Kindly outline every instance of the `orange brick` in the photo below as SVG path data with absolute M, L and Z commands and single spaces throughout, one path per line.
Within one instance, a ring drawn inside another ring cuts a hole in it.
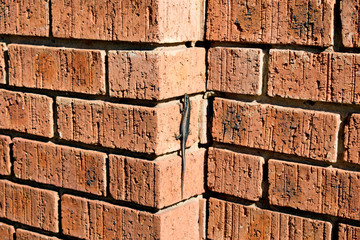
M 360 34 L 359 30 L 360 24 L 359 14 L 360 2 L 357 0 L 343 0 L 341 1 L 340 2 L 340 10 L 342 29 L 341 27 L 342 33 L 342 42 L 345 47 L 353 48 L 357 48 L 360 47 Z
M 208 235 L 208 239 L 214 240 L 231 239 L 237 240 L 244 239 L 279 239 L 283 240 L 298 239 L 309 239 L 330 240 L 332 227 L 331 223 L 318 220 L 311 219 L 265 210 L 251 206 L 243 206 L 243 205 L 210 198 L 209 203 Z
M 62 231 L 65 235 L 92 240 L 102 236 L 104 240 L 119 238 L 134 239 L 199 239 L 199 200 L 196 199 L 188 201 L 178 206 L 167 209 L 157 213 L 151 213 L 118 206 L 103 202 L 85 199 L 68 195 L 62 197 Z
M 208 157 L 208 163 L 207 182 L 209 190 L 235 196 L 241 198 L 257 201 L 262 197 L 262 190 L 261 183 L 262 185 L 264 159 L 262 157 L 238 153 L 220 149 L 213 148 L 209 148 Z
M 59 238 L 47 236 L 32 232 L 21 229 L 18 228 L 16 231 L 16 236 L 18 240 L 60 240 Z
M 58 202 L 59 198 L 57 193 L 52 191 L 40 189 L 18 184 L 5 180 L 0 180 L 0 192 L 4 193 L 0 195 L 0 218 L 4 218 L 34 227 L 53 232 L 58 232 Z
M 65 146 L 57 145 L 50 143 L 45 143 L 17 138 L 15 138 L 13 147 L 14 161 L 14 172 L 16 177 L 19 178 L 70 189 L 101 195 L 105 195 L 106 191 L 106 154 L 98 152 L 79 149 Z
M 269 160 L 269 196 L 270 204 L 280 206 L 289 207 L 306 211 L 336 216 L 356 220 L 360 220 L 360 203 L 358 200 L 360 196 L 360 173 L 332 168 L 327 168 L 275 160 Z
M 148 0 L 144 1 L 136 0 L 99 0 L 95 2 L 90 1 L 72 0 L 70 3 L 64 0 L 52 1 L 52 14 L 53 26 L 52 30 L 55 37 L 108 40 L 115 40 L 135 42 L 181 42 L 195 40 L 200 40 L 203 38 L 204 4 L 204 0 L 188 0 L 184 1 L 170 0 Z
M 262 74 L 263 54 L 262 49 L 217 47 L 215 48 L 210 48 L 208 55 L 208 60 L 209 64 L 208 71 L 209 75 L 207 85 L 207 90 L 208 90 L 240 94 L 259 95 L 261 94 L 262 84 Z
M 184 198 L 181 198 L 181 175 L 182 167 L 181 162 L 181 157 L 177 156 L 169 156 L 161 157 L 154 161 L 148 161 L 139 159 L 114 155 L 110 155 L 109 160 L 110 170 L 110 193 L 114 199 L 134 202 L 134 203 L 151 207 L 162 208 L 176 203 L 184 199 L 201 194 L 204 192 L 204 161 L 205 149 L 194 151 L 186 151 L 186 157 L 184 185 Z
M 291 108 L 274 106 L 266 104 L 248 103 L 238 101 L 216 98 L 213 105 L 214 113 L 212 131 L 213 139 L 217 142 L 228 143 L 248 147 L 301 156 L 318 160 L 335 162 L 337 158 L 337 140 L 340 121 L 340 116 L 336 114 Z
M 15 232 L 14 227 L 0 222 L 0 235 L 2 240 L 13 240 L 13 236 Z
M 0 43 L 0 84 L 6 84 L 6 78 L 5 55 L 6 45 L 4 43 Z
M 360 114 L 352 114 L 349 118 L 345 125 L 344 144 L 344 161 L 357 164 L 360 164 L 360 145 L 359 141 L 360 133 Z
M 339 224 L 338 239 L 341 240 L 355 240 L 359 239 L 360 233 L 360 227 L 357 227 L 349 225 L 343 224 Z
M 10 175 L 11 173 L 11 169 L 10 152 L 10 148 L 11 138 L 7 136 L 1 135 L 0 136 L 0 175 Z
M 9 44 L 9 54 L 10 58 L 9 65 L 9 84 L 15 86 L 42 89 L 75 92 L 91 94 L 105 94 L 105 51 L 62 48 L 37 46 L 25 45 Z
M 17 131 L 47 137 L 53 137 L 53 120 L 52 99 L 46 96 L 42 95 L 9 91 L 0 89 L 0 129 L 14 130 Z
M 206 35 L 208 40 L 219 41 L 244 42 L 274 44 L 292 44 L 322 46 L 329 46 L 333 44 L 334 0 L 325 0 L 320 3 L 316 0 L 287 1 L 279 5 L 279 1 L 271 0 L 252 1 L 242 0 L 209 0 L 207 13 L 207 31 Z
M 158 100 L 180 96 L 186 93 L 190 94 L 205 91 L 205 49 L 201 48 L 161 48 L 151 51 L 109 51 L 109 78 L 110 96 L 124 98 L 129 98 L 153 100 Z

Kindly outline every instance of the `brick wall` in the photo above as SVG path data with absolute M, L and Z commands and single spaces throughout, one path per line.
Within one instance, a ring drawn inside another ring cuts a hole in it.
M 95 1 L 33 0 L 14 1 L 4 0 L 0 4 L 0 237 L 5 240 L 154 239 L 311 239 L 341 240 L 360 239 L 360 90 L 360 2 L 352 0 L 251 1 L 239 0 L 99 0 Z M 181 141 L 176 138 L 180 131 L 181 119 L 181 99 L 186 92 L 191 100 L 190 134 L 187 142 L 184 187 L 182 192 Z

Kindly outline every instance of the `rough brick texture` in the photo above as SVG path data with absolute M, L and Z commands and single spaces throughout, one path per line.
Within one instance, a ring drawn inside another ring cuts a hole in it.
M 235 196 L 241 198 L 257 201 L 261 198 L 262 192 L 261 183 L 262 185 L 264 159 L 262 157 L 238 153 L 232 152 L 231 151 L 214 148 L 210 148 L 208 153 L 207 178 L 207 183 L 209 190 Z
M 13 236 L 15 232 L 14 227 L 0 222 L 0 235 L 2 240 L 13 240 Z
M 59 198 L 57 193 L 52 191 L 35 188 L 10 182 L 6 180 L 0 180 L 0 192 L 4 194 L 0 194 L 0 218 L 4 218 L 34 227 L 53 232 L 58 232 L 59 221 L 58 216 L 58 202 Z
M 159 100 L 179 96 L 188 93 L 205 92 L 205 49 L 201 48 L 162 48 L 151 51 L 109 51 L 109 78 L 110 96 L 124 98 L 129 98 L 153 100 Z
M 105 51 L 95 50 L 87 50 L 49 47 L 11 44 L 9 47 L 9 54 L 10 58 L 9 65 L 9 84 L 15 86 L 41 89 L 45 89 L 93 94 L 105 94 Z
M 301 210 L 347 218 L 356 220 L 360 220 L 360 202 L 358 201 L 360 194 L 360 173 L 332 168 L 327 168 L 308 165 L 274 160 L 269 160 L 269 194 L 270 204 L 280 206 L 290 207 Z
M 287 98 L 302 99 L 316 101 L 343 103 L 352 104 L 360 104 L 360 54 L 322 52 L 318 54 L 304 51 L 280 50 L 270 50 L 268 95 Z
M 17 131 L 47 137 L 53 137 L 53 120 L 52 99 L 46 96 L 42 95 L 18 92 L 4 90 L 0 88 L 0 129 L 14 130 Z
M 97 239 L 100 235 L 104 240 L 117 238 L 132 239 L 199 239 L 199 200 L 191 200 L 185 203 L 170 209 L 154 214 L 123 207 L 117 206 L 103 202 L 90 200 L 85 199 L 68 195 L 62 196 L 62 228 L 64 234 L 84 239 Z
M 11 171 L 10 152 L 10 148 L 11 138 L 7 136 L 1 135 L 0 136 L 0 175 L 10 175 Z
M 148 0 L 144 1 L 136 0 L 106 0 L 90 1 L 72 0 L 70 1 L 62 0 L 52 2 L 52 7 L 53 33 L 55 37 L 108 40 L 113 40 L 145 42 L 179 42 L 203 39 L 204 5 L 204 0 L 188 0 L 184 1 L 170 0 Z
M 322 221 L 304 218 L 300 217 L 261 209 L 251 206 L 245 206 L 211 198 L 209 201 L 208 237 L 209 238 L 214 240 L 231 239 L 276 239 L 287 240 L 294 239 L 331 240 L 331 223 Z
M 210 48 L 208 55 L 208 60 L 209 64 L 208 71 L 209 75 L 207 85 L 207 90 L 234 93 L 239 94 L 260 95 L 262 87 L 262 74 L 263 54 L 262 49 L 217 47 L 215 48 Z
M 60 187 L 101 195 L 105 195 L 106 187 L 106 178 L 105 174 L 106 168 L 106 154 L 93 151 L 90 151 L 58 145 L 51 143 L 45 143 L 17 138 L 13 140 L 14 164 L 14 172 L 16 177 L 23 179 L 30 180 L 46 184 L 51 184 Z
M 335 1 L 333 0 L 318 1 L 314 0 L 288 1 L 284 4 L 279 4 L 279 1 L 273 0 L 260 0 L 256 1 L 238 0 L 208 0 L 207 32 L 206 35 L 208 40 L 258 43 L 281 44 L 295 44 L 304 45 L 327 46 L 332 45 L 333 41 L 333 13 Z
M 180 141 L 174 136 L 179 134 L 179 128 L 182 115 L 180 111 L 179 106 L 176 102 L 168 103 L 160 105 L 154 108 L 121 104 L 116 104 L 100 101 L 87 101 L 78 99 L 62 98 L 57 98 L 58 125 L 58 129 L 60 137 L 66 140 L 77 141 L 89 144 L 97 144 L 106 147 L 124 149 L 139 152 L 160 154 L 180 149 Z M 188 140 L 188 146 L 191 146 L 198 138 L 198 134 L 199 104 L 198 99 L 191 99 L 192 105 L 191 120 L 190 127 L 193 131 Z
M 16 238 L 20 240 L 60 240 L 59 238 L 47 236 L 32 232 L 21 229 L 17 229 L 16 232 Z
M 254 148 L 273 151 L 281 153 L 291 154 L 323 161 L 336 161 L 337 141 L 338 132 L 340 121 L 340 117 L 336 114 L 291 108 L 279 107 L 265 104 L 247 103 L 236 101 L 216 98 L 213 105 L 214 113 L 212 128 L 213 139 L 218 142 L 229 143 Z
M 2 1 L 0 5 L 0 34 L 9 34 L 39 36 L 49 36 L 49 0 L 24 0 L 20 1 L 10 0 Z
M 109 159 L 110 177 L 110 194 L 116 199 L 128 201 L 151 207 L 160 208 L 174 204 L 182 200 L 181 195 L 181 157 L 177 156 L 168 156 L 159 158 L 154 161 L 148 161 L 140 159 L 114 155 L 110 155 Z M 184 187 L 183 200 L 192 196 L 200 194 L 204 192 L 204 165 L 205 149 L 196 151 L 186 152 L 186 157 Z
M 360 2 L 357 0 L 343 0 L 341 1 L 340 2 L 340 9 L 342 28 L 342 42 L 345 47 L 360 47 L 360 30 L 359 32 L 360 22 L 359 14 Z
M 0 84 L 5 84 L 6 82 L 6 71 L 5 67 L 6 69 L 5 62 L 5 55 L 6 45 L 4 43 L 0 43 Z
M 339 228 L 338 239 L 341 240 L 356 240 L 360 239 L 360 227 L 357 227 L 344 224 L 339 224 Z
M 354 114 L 349 117 L 347 122 L 346 123 L 344 131 L 345 131 L 344 140 L 344 161 L 357 164 L 360 164 L 360 141 L 359 143 L 360 135 L 360 114 Z

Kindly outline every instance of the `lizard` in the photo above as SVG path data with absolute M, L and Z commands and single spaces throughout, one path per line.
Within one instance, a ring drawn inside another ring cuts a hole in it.
M 184 176 L 185 178 L 185 159 L 186 161 L 185 155 L 186 143 L 188 138 L 189 132 L 190 119 L 191 105 L 188 94 L 185 93 L 183 101 L 183 105 L 180 105 L 180 109 L 182 113 L 182 117 L 180 131 L 181 131 L 180 135 L 176 136 L 176 140 L 181 138 L 181 149 L 182 161 L 181 182 L 181 198 L 183 198 Z

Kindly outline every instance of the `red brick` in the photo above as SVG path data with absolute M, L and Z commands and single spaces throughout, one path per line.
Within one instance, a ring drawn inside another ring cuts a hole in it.
M 106 0 L 90 1 L 72 0 L 70 1 L 62 0 L 52 2 L 52 14 L 53 26 L 52 30 L 55 37 L 70 38 L 98 39 L 101 40 L 115 40 L 135 42 L 181 42 L 193 40 L 200 40 L 203 38 L 204 4 L 204 0 L 188 0 L 184 1 L 168 0 L 148 0 L 144 1 L 136 0 Z
M 53 113 L 52 106 L 53 100 L 47 96 L 27 93 L 17 92 L 0 89 L 0 129 L 14 130 L 17 131 L 47 137 L 53 137 Z
M 344 144 L 344 161 L 357 164 L 360 164 L 360 145 L 359 141 L 360 135 L 360 114 L 352 114 L 349 118 L 345 125 Z
M 16 236 L 17 240 L 61 240 L 55 237 L 53 237 L 47 236 L 32 232 L 21 229 L 17 229 L 16 232 Z
M 280 4 L 279 1 L 271 0 L 252 1 L 242 0 L 208 0 L 207 31 L 206 35 L 208 40 L 221 41 L 244 42 L 274 44 L 293 44 L 323 46 L 330 46 L 333 42 L 333 15 L 335 0 L 327 0 L 320 2 L 316 0 L 312 0 L 288 1 L 284 4 Z
M 360 2 L 357 0 L 344 0 L 340 1 L 340 11 L 342 27 L 341 29 L 342 31 L 342 42 L 345 47 L 349 47 L 353 48 L 356 47 L 360 47 L 360 34 L 359 30 L 360 24 L 359 14 Z
M 161 48 L 151 51 L 109 51 L 109 78 L 110 96 L 124 98 L 129 98 L 153 100 L 158 100 L 180 96 L 188 93 L 205 92 L 205 49 L 201 48 L 186 48 L 180 47 L 168 48 Z
M 269 196 L 270 204 L 280 206 L 284 206 L 311 212 L 326 214 L 356 220 L 360 220 L 360 203 L 358 200 L 360 196 L 360 173 L 332 168 L 327 168 L 308 165 L 274 160 L 269 160 Z
M 356 240 L 360 239 L 360 227 L 357 227 L 349 225 L 343 224 L 339 224 L 339 228 L 338 237 L 339 240 Z
M 162 208 L 174 204 L 184 199 L 204 193 L 204 167 L 205 149 L 194 151 L 186 151 L 186 157 L 183 199 L 181 197 L 181 172 L 182 168 L 181 163 L 181 157 L 173 155 L 158 158 L 154 161 L 148 161 L 140 159 L 114 155 L 110 155 L 109 159 L 110 183 L 110 193 L 114 199 L 134 202 L 134 203 L 151 207 Z
M 262 209 L 252 206 L 243 206 L 243 205 L 210 198 L 209 202 L 208 239 L 220 240 L 225 239 L 279 239 L 284 240 L 296 239 L 331 240 L 331 223 L 327 222 L 280 213 Z
M 0 222 L 0 235 L 2 240 L 13 240 L 13 236 L 15 232 L 14 227 Z
M 200 230 L 199 234 L 200 240 L 206 240 L 206 229 L 207 213 L 206 215 L 207 209 L 207 200 L 205 199 L 200 199 L 199 202 L 199 230 Z
M 6 72 L 5 57 L 6 45 L 4 43 L 0 43 L 0 84 L 5 84 L 6 82 Z
M 0 136 L 0 175 L 10 175 L 11 173 L 10 151 L 10 146 L 9 146 L 11 142 L 11 138 L 7 136 L 1 135 Z
M 274 106 L 266 104 L 248 103 L 231 100 L 216 98 L 213 105 L 214 113 L 212 130 L 213 138 L 216 142 L 228 143 L 248 147 L 295 155 L 318 160 L 335 162 L 337 158 L 337 140 L 340 121 L 340 116 L 336 114 L 291 108 Z
M 268 91 L 268 95 L 286 98 L 301 99 L 316 101 L 344 103 L 349 104 L 360 104 L 360 54 L 322 52 L 318 54 L 304 51 L 280 50 L 270 50 Z
M 139 152 L 160 154 L 177 150 L 180 148 L 180 141 L 174 137 L 179 134 L 179 129 L 182 116 L 179 105 L 176 101 L 168 103 L 160 104 L 155 107 L 148 107 L 111 103 L 100 101 L 89 101 L 76 99 L 64 98 L 59 97 L 57 100 L 57 107 L 58 117 L 57 121 L 60 138 L 67 140 L 82 142 L 88 144 L 97 144 L 106 147 L 124 149 Z M 199 104 L 200 98 L 191 98 L 192 107 L 190 128 L 192 132 L 188 140 L 188 146 L 191 146 L 198 138 L 198 132 Z
M 262 88 L 262 74 L 263 54 L 262 49 L 217 47 L 215 48 L 210 48 L 208 55 L 208 60 L 209 64 L 208 71 L 209 75 L 207 85 L 207 90 L 209 90 L 239 94 L 260 95 Z
M 9 84 L 15 86 L 42 89 L 75 92 L 91 94 L 105 94 L 105 51 L 49 47 L 11 44 L 9 47 L 9 54 L 10 58 L 9 65 Z
M 58 202 L 59 198 L 57 193 L 52 191 L 35 188 L 10 182 L 6 180 L 0 180 L 0 192 L 4 193 L 0 195 L 0 218 L 4 218 L 34 227 L 53 232 L 58 232 Z
M 191 200 L 175 207 L 170 208 L 157 213 L 150 213 L 114 205 L 108 203 L 81 198 L 68 195 L 62 196 L 62 228 L 64 234 L 75 237 L 92 240 L 102 236 L 104 240 L 117 238 L 126 239 L 199 239 L 199 199 Z
M 106 154 L 98 152 L 58 145 L 51 143 L 45 143 L 17 138 L 15 138 L 13 147 L 14 157 L 14 172 L 16 177 L 19 178 L 70 189 L 101 195 L 105 195 L 106 191 Z
M 238 153 L 220 149 L 213 148 L 209 148 L 208 157 L 208 162 L 207 183 L 209 190 L 235 196 L 241 198 L 257 201 L 262 197 L 262 185 L 264 159 L 262 157 Z

